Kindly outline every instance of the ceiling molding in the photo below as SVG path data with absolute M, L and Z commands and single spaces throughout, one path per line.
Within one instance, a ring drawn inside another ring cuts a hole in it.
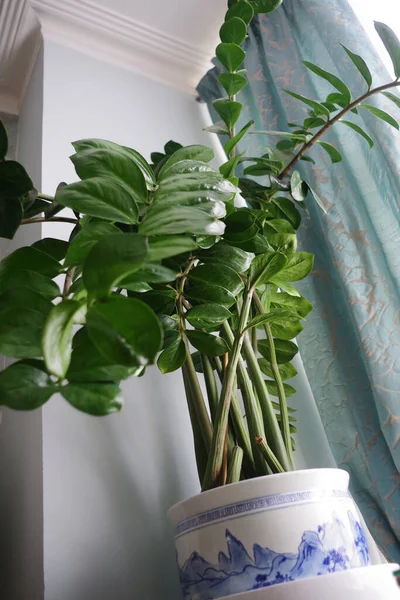
M 103 7 L 89 0 L 31 0 L 31 4 L 36 12 L 41 24 L 44 39 L 50 39 L 91 55 L 97 58 L 140 73 L 150 78 L 193 94 L 200 77 L 211 67 L 210 56 L 189 45 L 109 8 Z

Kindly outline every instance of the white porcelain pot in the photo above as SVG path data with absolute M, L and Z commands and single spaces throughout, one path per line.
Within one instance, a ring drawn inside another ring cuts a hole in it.
M 385 564 L 338 572 L 329 574 L 323 577 L 313 577 L 288 583 L 282 586 L 273 586 L 234 595 L 231 600 L 400 600 L 400 591 L 393 573 L 399 565 L 393 564 Z
M 209 600 L 286 582 L 369 565 L 368 547 L 359 518 L 358 510 L 348 491 L 349 475 L 340 469 L 317 469 L 280 474 L 253 479 L 211 490 L 177 504 L 170 509 L 169 515 L 175 527 L 177 557 L 184 600 Z

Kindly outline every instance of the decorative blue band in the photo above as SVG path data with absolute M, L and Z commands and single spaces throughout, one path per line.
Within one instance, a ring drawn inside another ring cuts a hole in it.
M 182 521 L 178 523 L 175 529 L 175 536 L 179 536 L 192 530 L 212 523 L 248 513 L 259 511 L 263 511 L 289 505 L 315 502 L 321 499 L 348 498 L 352 498 L 348 490 L 324 490 L 314 489 L 310 490 L 280 494 L 269 495 L 219 507 L 211 511 L 204 512 Z

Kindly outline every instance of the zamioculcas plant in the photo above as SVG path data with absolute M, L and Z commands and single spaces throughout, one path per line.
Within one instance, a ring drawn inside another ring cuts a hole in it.
M 242 107 L 236 97 L 247 83 L 242 44 L 254 12 L 269 12 L 278 7 L 282 0 L 231 1 L 215 54 L 225 69 L 219 79 L 228 96 L 215 101 L 213 106 L 222 120 L 208 130 L 222 136 L 227 161 L 217 170 L 209 165 L 215 154 L 211 148 L 197 145 L 184 147 L 170 140 L 162 153 L 153 153 L 151 165 L 136 150 L 100 139 L 86 139 L 72 143 L 75 151 L 71 158 L 80 181 L 58 187 L 54 199 L 37 192 L 23 166 L 6 158 L 8 137 L 2 124 L 0 132 L 0 235 L 11 240 L 21 224 L 60 221 L 74 224 L 69 242 L 47 238 L 13 252 L 0 263 L 0 353 L 17 360 L 0 374 L 0 403 L 17 410 L 37 409 L 58 392 L 75 408 L 93 415 L 107 415 L 122 408 L 120 382 L 131 376 L 141 376 L 152 362 L 165 374 L 181 368 L 192 426 L 200 481 L 204 490 L 244 479 L 292 470 L 295 426 L 294 408 L 286 401 L 296 390 L 287 382 L 297 374 L 291 362 L 299 350 L 293 340 L 302 332 L 302 321 L 313 308 L 306 298 L 300 296 L 293 284 L 309 275 L 313 265 L 313 255 L 297 251 L 296 232 L 301 222 L 301 213 L 308 198 L 323 206 L 316 193 L 295 169 L 299 160 L 312 160 L 308 153 L 317 142 L 326 150 L 334 164 L 342 159 L 337 149 L 323 140 L 324 135 L 337 121 L 353 129 L 372 147 L 374 143 L 361 126 L 346 119 L 347 113 L 365 110 L 399 130 L 396 119 L 369 103 L 369 98 L 382 92 L 400 108 L 400 98 L 389 90 L 400 85 L 400 43 L 390 28 L 377 22 L 376 28 L 393 61 L 396 79 L 374 89 L 370 71 L 363 59 L 347 48 L 343 48 L 365 80 L 365 92 L 354 100 L 347 86 L 336 76 L 311 63 L 304 66 L 331 84 L 333 92 L 321 102 L 286 91 L 309 108 L 303 123 L 285 132 L 254 132 L 250 121 L 239 131 L 234 130 Z M 248 132 L 283 138 L 260 158 L 236 153 L 238 143 Z M 65 278 L 62 290 L 53 279 L 61 275 Z M 240 194 L 247 204 L 238 207 L 235 198 Z M 204 378 L 207 396 L 203 394 L 198 378 Z M 59 214 L 66 207 L 71 209 L 68 218 Z

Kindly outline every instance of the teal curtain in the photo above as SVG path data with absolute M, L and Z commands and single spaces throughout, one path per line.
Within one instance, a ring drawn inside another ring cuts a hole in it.
M 344 159 L 339 165 L 331 165 L 328 155 L 320 148 L 311 150 L 317 165 L 302 164 L 303 177 L 318 191 L 328 210 L 327 216 L 312 202 L 299 234 L 301 248 L 316 255 L 314 272 L 301 286 L 302 292 L 315 306 L 298 341 L 306 371 L 337 465 L 350 471 L 353 493 L 366 521 L 378 544 L 391 559 L 400 561 L 400 229 L 399 199 L 400 195 L 400 133 L 362 110 L 358 116 L 351 115 L 375 139 L 375 146 L 371 151 L 366 142 L 346 126 L 339 124 L 324 138 L 342 152 Z M 285 87 L 315 99 L 322 99 L 333 90 L 326 82 L 312 74 L 302 64 L 303 60 L 311 61 L 338 75 L 347 83 L 355 98 L 365 91 L 365 83 L 341 47 L 339 41 L 363 56 L 373 72 L 374 87 L 391 80 L 347 0 L 284 0 L 283 6 L 270 15 L 257 17 L 248 33 L 246 63 L 250 84 L 238 97 L 244 106 L 239 126 L 254 118 L 255 129 L 287 130 L 287 121 L 301 122 L 305 115 L 305 108 L 282 91 Z M 208 103 L 213 118 L 217 121 L 210 102 L 224 93 L 217 81 L 221 66 L 215 60 L 215 68 L 206 75 L 198 87 L 200 97 Z M 267 136 L 248 135 L 239 150 L 253 155 L 262 154 L 268 142 Z M 399 109 L 384 97 L 372 102 L 390 113 Z

